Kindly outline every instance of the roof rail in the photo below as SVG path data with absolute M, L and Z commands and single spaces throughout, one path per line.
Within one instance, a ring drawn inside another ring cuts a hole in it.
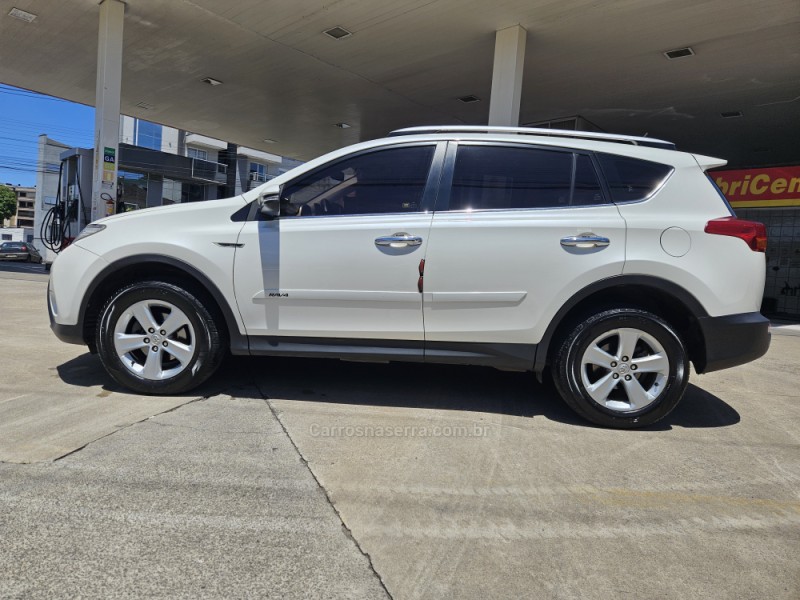
M 654 138 L 630 136 L 572 130 L 566 130 L 543 128 L 513 127 L 455 125 L 457 126 L 425 126 L 405 128 L 392 131 L 388 136 L 397 136 L 421 134 L 454 133 L 498 133 L 543 136 L 568 137 L 572 138 L 623 143 L 651 147 L 675 150 L 675 144 L 671 142 Z

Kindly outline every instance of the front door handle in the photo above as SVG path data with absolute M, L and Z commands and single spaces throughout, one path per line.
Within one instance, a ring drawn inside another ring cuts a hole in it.
M 397 248 L 401 248 L 411 246 L 418 246 L 422 244 L 422 238 L 403 232 L 399 232 L 388 236 L 376 238 L 374 243 L 378 246 Z
M 596 235 L 592 233 L 583 233 L 576 236 L 571 236 L 565 237 L 560 240 L 560 244 L 564 247 L 587 248 L 603 248 L 609 246 L 610 242 L 608 238 Z

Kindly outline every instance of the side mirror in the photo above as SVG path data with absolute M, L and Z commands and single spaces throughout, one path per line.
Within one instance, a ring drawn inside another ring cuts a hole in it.
M 278 218 L 280 214 L 280 198 L 279 194 L 268 194 L 259 198 L 260 210 L 259 208 L 260 213 L 264 218 L 272 220 Z

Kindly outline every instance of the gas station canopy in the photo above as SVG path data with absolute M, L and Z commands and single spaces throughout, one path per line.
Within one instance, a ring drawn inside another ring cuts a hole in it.
M 526 32 L 519 123 L 524 124 L 580 116 L 608 132 L 651 136 L 675 141 L 679 148 L 722 157 L 739 166 L 797 163 L 800 159 L 800 7 L 798 0 L 647 0 L 328 0 L 129 0 L 125 7 L 122 62 L 121 113 L 303 160 L 349 143 L 380 136 L 397 127 L 431 124 L 487 124 L 497 32 L 519 24 Z M 0 21 L 0 82 L 94 106 L 100 7 L 97 0 L 16 0 L 4 3 Z M 664 54 L 679 49 L 677 59 Z

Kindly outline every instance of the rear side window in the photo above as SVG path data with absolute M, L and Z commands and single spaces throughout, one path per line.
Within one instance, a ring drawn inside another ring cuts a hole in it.
M 597 155 L 608 184 L 614 202 L 626 202 L 642 200 L 649 196 L 666 178 L 672 172 L 672 167 L 659 163 L 621 156 L 598 153 Z
M 596 173 L 589 157 L 568 152 L 529 148 L 497 146 L 461 145 L 457 152 L 449 207 L 450 211 L 504 209 L 551 208 L 598 204 L 604 203 Z

